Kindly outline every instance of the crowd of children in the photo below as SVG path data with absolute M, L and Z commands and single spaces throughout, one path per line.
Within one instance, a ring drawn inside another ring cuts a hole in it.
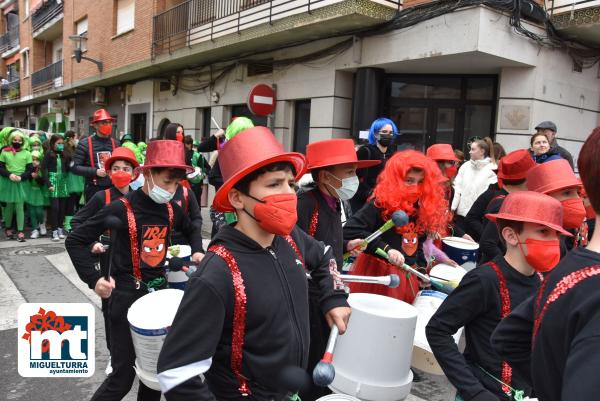
M 332 324 L 343 334 L 351 314 L 340 274 L 345 263 L 357 276 L 399 275 L 398 287 L 354 283 L 348 285 L 351 292 L 380 294 L 412 304 L 419 291 L 429 285 L 405 269 L 428 273 L 433 264 L 442 262 L 457 266 L 442 250 L 440 239 L 451 235 L 479 241 L 482 249 L 478 266 L 467 274 L 430 319 L 425 332 L 432 350 L 448 379 L 457 388 L 457 401 L 504 401 L 535 394 L 543 401 L 588 399 L 598 385 L 579 365 L 592 366 L 585 358 L 593 353 L 598 328 L 596 297 L 590 297 L 596 280 L 600 235 L 593 232 L 600 198 L 596 187 L 600 174 L 594 159 L 600 145 L 598 128 L 588 139 L 579 158 L 579 180 L 548 129 L 557 128 L 545 122 L 527 148 L 494 158 L 495 145 L 486 138 L 470 140 L 470 160 L 461 165 L 459 154 L 449 144 L 435 144 L 425 152 L 396 149 L 402 137 L 392 121 L 381 117 L 372 124 L 368 144 L 357 147 L 351 139 L 332 139 L 308 144 L 305 154 L 286 152 L 271 131 L 242 116 L 201 143 L 186 135 L 182 124 L 169 124 L 163 138 L 135 144 L 130 134 L 114 139 L 114 120 L 106 110 L 98 110 L 91 119 L 95 134 L 81 139 L 75 133 L 28 135 L 15 127 L 0 130 L 0 201 L 6 237 L 24 241 L 27 226 L 33 240 L 50 232 L 54 241 L 66 237 L 65 246 L 80 278 L 101 297 L 111 361 L 110 373 L 91 400 L 121 400 L 130 390 L 135 377 L 135 353 L 126 315 L 131 304 L 150 291 L 165 288 L 165 249 L 172 244 L 189 244 L 198 270 L 192 275 L 158 361 L 158 381 L 167 400 L 273 400 L 296 399 L 282 375 L 291 366 L 311 372 L 323 354 Z M 213 230 L 208 250 L 203 248 L 201 207 L 207 207 L 207 180 L 217 188 L 212 206 Z M 408 219 L 367 244 L 364 240 L 401 210 Z M 300 390 L 302 400 L 316 400 L 330 391 L 312 384 Z M 140 383 L 137 399 L 160 400 L 161 393 Z M 452 336 L 464 326 L 467 346 L 461 354 Z M 218 158 L 205 159 L 203 152 L 216 152 Z

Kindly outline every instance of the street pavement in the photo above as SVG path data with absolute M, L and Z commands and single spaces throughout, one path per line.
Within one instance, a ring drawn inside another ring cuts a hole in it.
M 0 400 L 41 401 L 81 401 L 88 400 L 106 377 L 104 372 L 108 359 L 108 355 L 105 345 L 105 334 L 99 298 L 78 277 L 64 249 L 64 241 L 54 242 L 43 238 L 22 243 L 0 240 L 0 354 L 2 358 L 2 366 L 0 378 Z M 24 302 L 57 302 L 90 303 L 94 305 L 96 328 L 96 370 L 91 378 L 24 378 L 19 376 L 17 368 L 17 307 Z M 422 380 L 413 384 L 411 394 L 406 401 L 453 401 L 455 391 L 443 376 L 435 376 L 421 373 Z M 137 379 L 133 388 L 124 400 L 131 401 L 136 399 Z

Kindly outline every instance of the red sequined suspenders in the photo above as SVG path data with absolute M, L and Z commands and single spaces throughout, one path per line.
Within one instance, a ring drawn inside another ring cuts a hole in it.
M 540 289 L 536 301 L 534 316 L 534 323 L 532 335 L 532 349 L 535 344 L 536 337 L 540 328 L 543 319 L 549 307 L 561 297 L 570 291 L 574 287 L 589 278 L 600 275 L 600 265 L 596 265 L 583 268 L 571 273 L 560 280 L 552 290 L 547 297 L 543 307 L 541 305 L 541 298 L 546 286 L 544 284 Z
M 132 261 L 133 274 L 135 278 L 136 285 L 136 289 L 140 289 L 140 284 L 142 280 L 142 276 L 140 266 L 140 256 L 137 232 L 137 228 L 134 211 L 130 202 L 127 198 L 123 197 L 119 199 L 125 205 L 130 245 L 130 249 Z M 166 203 L 169 225 L 168 230 L 169 234 L 173 226 L 174 216 L 172 205 L 170 203 Z
M 316 233 L 318 223 L 319 215 L 319 202 L 317 198 L 311 190 L 311 194 L 315 202 L 315 205 L 312 212 L 310 220 L 308 229 L 308 233 L 310 236 L 314 238 Z
M 244 281 L 238 265 L 233 255 L 222 245 L 213 245 L 207 251 L 213 252 L 225 261 L 232 275 L 234 291 L 234 303 L 231 352 L 231 368 L 238 381 L 239 386 L 238 389 L 242 396 L 249 396 L 251 393 L 247 378 L 243 376 L 242 371 L 243 349 L 246 324 L 247 299 Z M 284 238 L 293 249 L 302 262 L 304 263 L 302 256 L 296 243 L 292 237 L 289 235 Z

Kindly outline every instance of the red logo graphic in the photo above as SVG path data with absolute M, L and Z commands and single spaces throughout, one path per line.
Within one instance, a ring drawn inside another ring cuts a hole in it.
M 165 243 L 167 235 L 167 226 L 143 226 L 143 237 L 141 257 L 142 261 L 147 265 L 151 267 L 158 267 L 164 259 L 166 254 L 166 245 Z
M 31 316 L 30 322 L 26 325 L 25 332 L 22 337 L 23 339 L 28 340 L 31 344 L 31 331 L 37 331 L 44 332 L 50 330 L 56 331 L 62 333 L 71 329 L 71 325 L 65 322 L 63 316 L 57 316 L 55 312 L 51 311 L 46 312 L 43 308 L 40 308 L 37 314 Z M 48 340 L 44 340 L 42 343 L 42 352 L 46 352 L 49 350 L 50 344 Z
M 415 229 L 414 223 L 410 223 L 407 228 L 403 235 L 402 244 L 402 249 L 406 255 L 410 256 L 414 255 L 417 250 L 418 246 L 418 242 L 417 233 Z

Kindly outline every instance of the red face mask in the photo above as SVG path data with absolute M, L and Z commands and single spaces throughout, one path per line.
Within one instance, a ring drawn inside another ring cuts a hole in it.
M 574 198 L 572 199 L 568 199 L 561 202 L 563 206 L 563 227 L 566 229 L 575 229 L 579 228 L 582 224 L 586 217 L 586 211 L 583 202 L 580 198 Z
M 273 234 L 285 236 L 290 234 L 297 221 L 297 197 L 295 193 L 289 194 L 279 194 L 266 196 L 261 200 L 255 198 L 250 195 L 247 195 L 259 202 L 254 206 L 254 217 L 250 214 L 258 223 L 261 228 L 265 231 Z
M 527 254 L 523 251 L 522 242 L 518 242 L 528 264 L 537 271 L 543 273 L 550 271 L 560 262 L 560 244 L 559 240 L 543 240 L 527 239 L 524 243 L 527 247 Z
M 422 194 L 422 190 L 420 185 L 405 185 L 404 188 L 404 194 L 407 200 L 412 203 L 414 204 L 418 201 Z
M 182 133 L 178 132 L 176 134 L 176 140 L 180 142 L 183 142 L 184 138 L 184 135 Z
M 110 136 L 112 133 L 112 125 L 108 124 L 104 125 L 99 126 L 98 131 L 101 135 L 106 136 Z
M 130 174 L 123 171 L 118 171 L 111 174 L 111 181 L 115 187 L 120 188 L 122 188 L 126 186 L 131 182 L 132 178 Z
M 596 215 L 596 214 L 591 204 L 587 206 L 585 206 L 586 215 L 586 219 L 590 220 L 591 219 L 595 219 Z
M 456 176 L 458 171 L 458 167 L 454 165 L 455 166 L 446 167 L 444 170 L 445 174 L 448 179 L 452 179 Z

